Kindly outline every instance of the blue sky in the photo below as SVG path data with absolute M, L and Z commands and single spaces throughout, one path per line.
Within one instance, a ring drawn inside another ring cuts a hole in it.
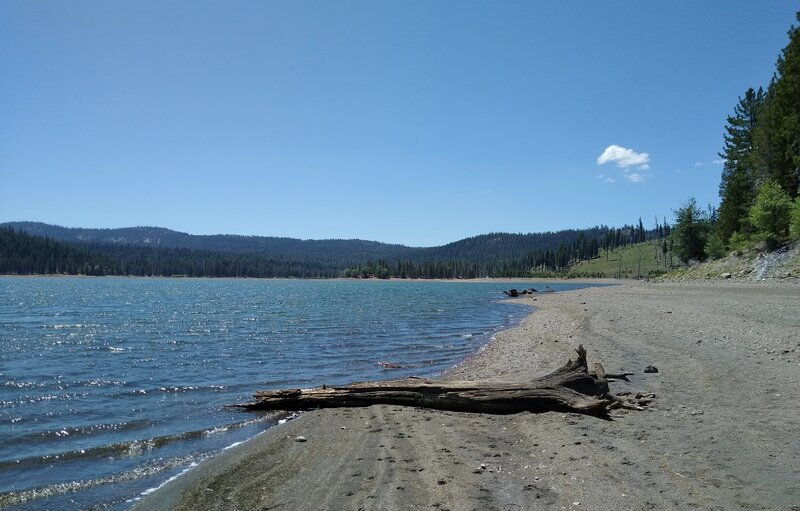
M 358 238 L 420 246 L 436 245 L 487 232 L 533 232 L 644 221 L 648 227 L 694 195 L 700 204 L 718 204 L 719 163 L 725 119 L 747 87 L 766 86 L 800 4 L 796 1 L 753 2 L 749 0 L 482 2 L 429 1 L 251 2 L 3 0 L 0 13 L 0 221 L 29 220 L 84 227 L 162 226 L 196 234 L 227 233 L 316 238 Z

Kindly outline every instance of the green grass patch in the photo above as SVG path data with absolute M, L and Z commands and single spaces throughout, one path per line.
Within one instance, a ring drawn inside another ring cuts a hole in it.
M 670 253 L 662 254 L 662 240 L 653 240 L 615 249 L 607 252 L 601 249 L 600 256 L 594 259 L 578 263 L 572 266 L 568 273 L 568 277 L 642 278 L 650 278 L 662 275 L 673 269 L 682 266 L 677 258 Z

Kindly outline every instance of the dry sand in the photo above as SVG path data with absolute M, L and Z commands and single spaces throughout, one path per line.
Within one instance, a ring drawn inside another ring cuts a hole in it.
M 632 371 L 631 383 L 612 383 L 612 389 L 655 393 L 657 397 L 647 411 L 618 411 L 610 421 L 582 415 L 560 413 L 497 415 L 444 412 L 392 406 L 311 411 L 205 463 L 140 502 L 140 509 L 232 510 L 281 509 L 430 509 L 434 510 L 587 509 L 777 509 L 800 510 L 800 286 L 771 283 L 628 283 L 618 286 L 519 298 L 538 307 L 519 327 L 500 334 L 485 350 L 449 372 L 445 378 L 523 380 L 548 372 L 564 363 L 578 344 L 587 346 L 590 364 L 599 360 L 609 372 Z M 658 374 L 642 373 L 650 363 L 658 367 Z M 301 434 L 307 442 L 295 442 Z

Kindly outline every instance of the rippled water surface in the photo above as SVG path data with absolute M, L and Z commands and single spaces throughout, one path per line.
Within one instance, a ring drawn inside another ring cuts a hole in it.
M 224 409 L 225 404 L 246 401 L 255 390 L 345 383 L 365 379 L 392 379 L 410 375 L 431 376 L 451 367 L 528 312 L 528 308 L 504 302 L 501 289 L 530 284 L 436 282 L 78 278 L 0 278 L 0 508 L 37 509 L 126 509 L 136 497 L 221 449 L 245 439 L 276 423 L 283 416 Z M 551 289 L 569 289 L 578 285 L 550 284 Z M 385 369 L 379 362 L 398 364 L 401 368 Z

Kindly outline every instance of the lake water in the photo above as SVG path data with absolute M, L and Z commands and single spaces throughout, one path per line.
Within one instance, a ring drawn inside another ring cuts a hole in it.
M 530 308 L 505 302 L 501 289 L 530 287 L 530 283 L 462 282 L 251 280 L 110 278 L 0 278 L 0 509 L 127 509 L 135 498 L 228 446 L 244 440 L 273 425 L 286 415 L 225 409 L 226 404 L 247 401 L 255 390 L 347 383 L 351 381 L 437 375 L 485 344 L 495 333 L 518 322 Z M 551 283 L 553 291 L 582 287 L 573 283 Z M 385 369 L 379 362 L 398 364 L 401 368 Z

